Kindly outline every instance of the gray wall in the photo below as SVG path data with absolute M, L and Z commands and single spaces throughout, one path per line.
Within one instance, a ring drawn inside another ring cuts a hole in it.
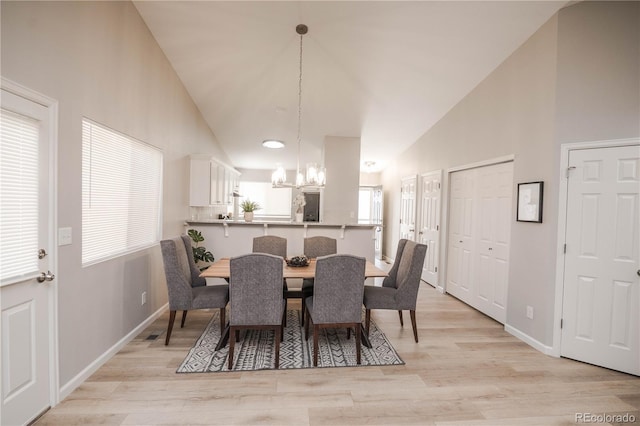
M 57 280 L 59 295 L 59 327 L 60 383 L 62 387 L 167 302 L 166 290 L 159 246 L 85 268 L 81 266 L 81 118 L 85 116 L 162 149 L 164 156 L 163 237 L 173 237 L 183 232 L 182 224 L 188 213 L 188 153 L 207 153 L 228 162 L 210 130 L 132 4 L 128 2 L 1 2 L 1 43 L 2 76 L 59 101 L 58 192 L 58 226 L 73 229 L 73 244 L 59 248 Z M 147 291 L 148 301 L 144 307 L 140 305 L 142 291 Z
M 640 4 L 635 2 L 583 2 L 563 9 L 549 21 L 383 173 L 385 193 L 385 255 L 394 257 L 399 233 L 400 179 L 405 176 L 458 166 L 508 155 L 514 155 L 514 198 L 513 211 L 515 215 L 515 183 L 539 180 L 545 181 L 543 224 L 512 222 L 508 300 L 507 325 L 550 347 L 553 343 L 553 319 L 555 283 L 560 144 L 565 142 L 625 138 L 639 135 L 639 52 Z M 534 306 L 534 321 L 526 318 L 526 305 Z M 446 236 L 443 232 L 441 243 L 446 248 Z M 447 271 L 442 262 L 439 270 Z

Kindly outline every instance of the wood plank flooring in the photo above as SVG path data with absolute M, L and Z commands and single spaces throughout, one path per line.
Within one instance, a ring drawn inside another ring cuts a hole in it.
M 389 338 L 407 365 L 401 366 L 194 374 L 175 374 L 176 369 L 204 328 L 212 312 L 191 311 L 184 329 L 174 328 L 170 345 L 163 346 L 168 313 L 157 320 L 62 402 L 39 419 L 36 425 L 220 425 L 243 424 L 304 425 L 393 425 L 408 424 L 433 425 L 576 425 L 576 413 L 631 415 L 640 424 L 640 378 L 570 360 L 546 356 L 505 332 L 503 326 L 450 296 L 441 294 L 423 282 L 419 295 L 417 314 L 420 344 L 414 342 L 407 312 L 404 329 L 400 327 L 397 313 L 392 311 L 372 311 L 372 317 Z M 145 340 L 153 333 L 162 333 L 156 340 Z

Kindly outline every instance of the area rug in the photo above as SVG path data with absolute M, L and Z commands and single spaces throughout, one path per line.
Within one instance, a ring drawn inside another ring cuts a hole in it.
M 177 370 L 178 373 L 228 372 L 228 345 L 218 351 L 214 351 L 220 337 L 219 314 L 216 312 L 199 338 Z M 273 332 L 256 330 L 241 333 L 240 341 L 235 343 L 233 371 L 246 371 L 270 369 L 275 368 L 275 340 Z M 304 337 L 304 329 L 300 324 L 300 310 L 288 310 L 287 315 L 287 326 L 284 330 L 284 338 L 280 348 L 280 369 L 290 369 L 313 368 L 313 340 L 311 328 L 308 342 Z M 356 367 L 355 335 L 351 332 L 351 338 L 347 339 L 346 329 L 325 329 L 319 336 L 319 346 L 318 367 Z M 404 365 L 403 361 L 384 334 L 379 329 L 375 323 L 371 321 L 369 338 L 372 347 L 368 348 L 362 345 L 361 366 Z

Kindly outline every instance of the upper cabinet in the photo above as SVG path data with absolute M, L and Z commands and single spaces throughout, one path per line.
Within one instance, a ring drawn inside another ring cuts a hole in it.
M 234 169 L 212 158 L 203 156 L 192 155 L 190 158 L 190 206 L 198 207 L 214 205 L 228 205 L 233 203 L 233 191 L 237 189 L 240 173 Z

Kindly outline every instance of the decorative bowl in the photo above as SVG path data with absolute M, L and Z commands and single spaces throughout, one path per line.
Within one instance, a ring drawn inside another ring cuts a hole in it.
M 287 265 L 291 267 L 303 267 L 308 265 L 309 264 L 309 260 L 306 256 L 302 255 L 303 256 L 295 256 L 290 258 L 286 260 Z

